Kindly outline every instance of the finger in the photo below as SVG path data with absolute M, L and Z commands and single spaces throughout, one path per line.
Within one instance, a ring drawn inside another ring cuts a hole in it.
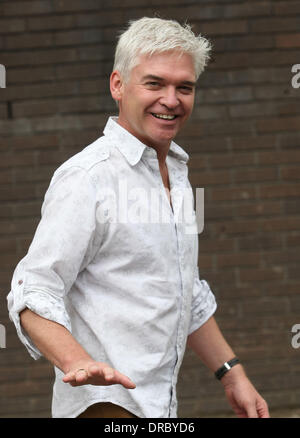
M 75 373 L 76 372 L 72 371 L 65 374 L 65 376 L 63 378 L 63 382 L 68 383 L 72 382 L 70 381 L 74 381 L 76 380 Z
M 123 385 L 124 387 L 128 389 L 132 389 L 136 388 L 136 386 L 132 380 L 127 376 L 117 371 L 116 372 L 116 378 L 118 382 L 119 383 Z
M 75 375 L 75 379 L 77 383 L 81 383 L 85 382 L 88 378 L 89 377 L 88 372 L 88 371 L 84 369 L 80 369 L 76 371 Z
M 109 381 L 114 381 L 115 377 L 116 378 L 114 369 L 110 367 L 106 367 L 102 369 L 102 374 L 105 380 L 111 382 Z
M 129 389 L 134 389 L 136 386 L 128 377 L 116 370 L 108 366 L 102 369 L 102 375 L 105 380 L 107 384 L 121 384 L 125 387 Z
M 268 407 L 267 403 L 263 400 L 263 401 L 259 406 L 258 404 L 257 410 L 259 418 L 270 418 L 269 410 Z
M 247 407 L 246 405 L 247 417 L 250 418 L 258 418 L 258 415 L 257 410 L 255 405 L 251 404 L 250 403 Z
M 88 371 L 90 375 L 90 376 L 94 377 L 98 376 L 102 376 L 102 370 L 100 366 L 96 364 L 92 364 L 94 365 L 89 366 Z

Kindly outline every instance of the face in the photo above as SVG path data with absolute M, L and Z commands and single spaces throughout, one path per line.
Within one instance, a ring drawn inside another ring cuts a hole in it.
M 125 83 L 118 71 L 114 71 L 111 76 L 111 89 L 112 97 L 119 102 L 119 114 L 118 123 L 145 144 L 156 149 L 168 147 L 173 139 L 190 116 L 193 108 L 195 92 L 195 73 L 193 60 L 191 56 L 185 53 L 180 56 L 175 50 L 170 52 L 158 53 L 151 56 L 141 55 L 139 64 L 132 69 L 129 80 Z

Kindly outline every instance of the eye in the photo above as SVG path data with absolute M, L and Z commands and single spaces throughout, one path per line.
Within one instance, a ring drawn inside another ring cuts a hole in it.
M 160 83 L 156 81 L 150 81 L 152 82 L 148 82 L 145 84 L 153 88 L 161 86 L 160 85 Z
M 182 86 L 178 88 L 180 88 L 180 89 L 183 93 L 188 94 L 192 93 L 194 89 L 192 87 L 186 86 Z

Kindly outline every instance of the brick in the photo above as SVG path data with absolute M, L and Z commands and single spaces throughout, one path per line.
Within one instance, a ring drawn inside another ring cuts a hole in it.
M 259 99 L 285 99 L 289 98 L 289 99 L 293 97 L 297 99 L 299 98 L 299 94 L 297 89 L 290 87 L 290 81 L 286 81 L 288 82 L 281 85 L 278 84 L 274 85 L 270 85 L 256 86 L 254 90 L 254 93 L 258 100 Z M 273 102 L 271 103 L 274 105 L 277 103 Z
M 4 94 L 0 96 L 0 100 L 10 100 L 14 102 L 14 103 L 20 100 L 22 101 L 26 100 L 26 102 L 35 99 L 40 99 L 44 97 L 49 97 L 64 96 L 73 95 L 78 93 L 79 83 L 75 81 L 66 81 L 50 83 L 29 84 L 25 86 L 23 85 L 15 85 L 12 87 L 7 87 Z
M 122 10 L 115 8 L 109 10 L 103 10 L 100 12 L 87 13 L 84 11 L 80 14 L 75 15 L 74 17 L 76 24 L 77 27 L 94 27 L 105 26 L 109 22 L 111 26 L 122 26 L 124 22 L 124 15 Z
M 55 12 L 72 12 L 85 11 L 90 9 L 95 10 L 99 9 L 99 2 L 96 0 L 87 0 L 83 3 L 79 0 L 73 0 L 72 2 L 68 2 L 60 0 L 53 0 L 53 7 Z
M 266 221 L 262 221 L 260 225 L 261 230 L 264 231 L 268 232 L 285 231 L 290 231 L 299 230 L 300 228 L 300 216 L 295 215 L 283 218 L 280 217 L 276 218 L 270 218 Z
M 258 103 L 242 104 L 231 105 L 229 109 L 230 116 L 233 118 L 244 118 L 264 116 L 274 116 L 280 114 L 294 114 L 299 106 L 298 104 L 292 105 L 290 103 L 286 104 L 281 104 L 270 102 L 262 102 Z
M 259 33 L 261 32 L 265 33 L 267 28 L 268 33 L 273 33 L 285 31 L 298 30 L 300 22 L 299 16 L 293 16 L 281 17 L 271 16 L 267 18 L 257 18 L 249 22 L 249 28 L 251 32 Z
M 47 16 L 31 17 L 27 18 L 27 25 L 29 30 L 40 31 L 38 30 L 44 31 L 48 30 L 67 29 L 71 28 L 76 27 L 77 19 L 76 15 L 50 15 L 52 16 L 45 15 Z
M 217 258 L 217 265 L 220 269 L 225 268 L 229 268 L 243 266 L 255 266 L 259 267 L 260 263 L 260 254 L 258 253 L 240 253 L 236 254 L 230 253 L 231 254 L 226 254 L 218 255 Z
M 253 203 L 246 205 L 244 204 L 240 205 L 236 205 L 233 209 L 233 217 L 250 217 L 254 216 L 258 217 L 263 216 L 269 216 L 278 215 L 282 213 L 283 209 L 282 203 L 280 201 L 274 202 L 267 202 L 264 199 L 263 202 L 256 202 L 254 205 Z
M 224 38 L 214 38 L 214 53 L 217 53 L 227 51 L 234 51 L 249 50 L 258 48 L 263 49 L 270 49 L 275 46 L 273 37 L 269 35 L 260 36 L 254 35 L 255 36 L 249 35 L 241 35 L 237 36 Z M 278 44 L 277 47 L 281 47 Z M 297 47 L 296 45 L 292 47 Z
M 270 164 L 268 165 L 276 164 L 280 165 L 281 164 L 286 164 L 290 163 L 291 164 L 300 162 L 300 152 L 296 150 L 297 151 L 290 150 L 284 151 L 278 151 L 258 152 L 257 155 L 257 161 L 259 165 L 263 165 Z
M 199 247 L 199 252 L 202 253 L 206 252 L 211 253 L 218 253 L 226 251 L 233 251 L 234 249 L 234 240 L 232 239 L 224 239 L 216 241 L 215 239 L 209 240 L 200 238 Z
M 211 223 L 212 221 L 217 219 L 232 218 L 234 217 L 234 214 L 232 206 L 226 205 L 211 206 L 211 205 L 206 203 L 205 205 L 205 209 L 204 214 L 206 223 Z
M 254 182 L 260 182 L 264 181 L 277 180 L 278 178 L 278 172 L 276 168 L 274 166 L 273 168 L 267 167 L 263 167 L 261 168 L 257 168 L 246 170 L 248 169 L 238 170 L 234 170 L 233 179 L 233 181 L 237 183 Z
M 35 198 L 35 195 L 32 186 L 20 186 L 20 185 L 16 187 L 12 186 L 13 187 L 9 186 L 8 187 L 2 186 L 0 189 L 0 200 L 3 201 L 16 201 L 24 199 L 30 199 Z
M 256 197 L 256 192 L 255 188 L 251 187 L 240 188 L 238 187 L 231 187 L 233 188 L 223 189 L 218 189 L 216 188 L 212 189 L 211 194 L 211 200 L 214 201 L 237 200 L 242 200 L 255 199 Z
M 108 111 L 112 110 L 114 107 L 114 103 L 110 96 L 101 95 L 101 96 L 73 97 L 66 97 L 63 99 L 47 99 L 33 100 L 35 101 L 28 100 L 24 103 L 22 102 L 13 104 L 13 115 L 18 118 L 39 116 L 58 113 L 62 114 L 65 113 L 70 113 Z
M 250 153 L 237 153 L 233 154 L 219 154 L 215 156 L 211 156 L 210 159 L 210 164 L 212 168 L 229 168 L 234 167 L 247 166 L 255 164 L 255 158 L 254 154 Z
M 260 195 L 262 199 L 265 198 L 280 198 L 299 197 L 300 195 L 300 184 L 291 184 L 285 183 L 287 184 L 278 184 L 263 186 L 260 187 Z
M 60 80 L 68 78 L 68 79 L 81 78 L 88 78 L 95 77 L 99 78 L 103 70 L 101 63 L 97 62 L 85 62 L 87 63 L 82 63 L 74 65 L 69 66 L 63 65 L 58 65 L 56 70 L 57 78 Z
M 283 268 L 279 266 L 277 268 L 275 265 L 273 269 L 240 269 L 239 274 L 239 278 L 241 282 L 256 282 L 261 281 L 261 282 L 273 280 L 283 280 L 284 278 L 285 273 Z M 248 311 L 248 306 L 247 308 L 247 313 Z M 257 307 L 257 302 L 256 305 Z
M 54 40 L 52 33 L 47 33 L 42 33 L 25 34 L 9 36 L 5 37 L 4 44 L 5 50 L 9 50 L 17 47 L 21 49 L 46 47 L 45 48 L 53 46 Z
M 282 131 L 289 131 L 298 130 L 299 128 L 300 119 L 299 115 L 294 117 L 274 118 L 273 118 L 261 120 L 257 121 L 257 128 L 258 132 L 268 132 L 273 131 L 271 132 Z
M 291 199 L 287 200 L 285 200 L 283 206 L 284 212 L 289 215 L 299 214 L 300 212 L 300 208 L 299 201 L 296 199 L 297 200 Z
M 279 134 L 277 137 L 279 141 L 279 146 L 280 144 L 281 149 L 288 148 L 298 148 L 300 144 L 300 133 L 294 132 L 291 133 Z
M 299 254 L 298 249 L 290 249 L 287 251 L 275 251 L 264 254 L 264 259 L 267 264 L 268 265 L 279 264 L 283 265 L 284 264 L 297 263 L 299 259 Z
M 24 16 L 38 14 L 46 14 L 52 12 L 52 8 L 51 1 L 47 0 L 38 0 L 40 1 L 35 0 L 35 1 L 26 1 L 26 7 L 20 7 L 20 2 L 14 1 L 4 2 L 1 7 L 1 11 L 4 16 Z
M 217 35 L 239 34 L 243 34 L 247 33 L 248 29 L 248 24 L 246 20 L 220 20 L 216 22 L 207 22 L 202 24 L 198 27 L 194 27 L 195 31 L 201 32 L 205 35 L 209 35 L 211 37 Z
M 289 4 L 283 1 L 281 1 L 274 5 L 274 13 L 277 15 L 289 15 L 291 12 L 292 9 L 293 13 L 300 13 L 300 2 L 298 1 L 294 1 Z
M 234 220 L 236 221 L 223 221 L 214 225 L 215 232 L 218 236 L 229 235 L 238 235 L 249 234 L 254 233 L 260 230 L 260 224 L 255 220 L 238 220 L 240 221 Z
M 283 167 L 283 165 L 280 170 L 280 175 L 282 180 L 299 180 L 300 178 L 300 166 L 287 166 Z
M 34 165 L 35 161 L 35 156 L 33 153 L 29 152 L 21 152 L 18 154 L 14 155 L 10 153 L 5 152 L 0 154 L 0 168 L 5 168 L 10 167 L 21 166 Z
M 271 134 L 269 135 L 252 136 L 234 137 L 230 138 L 230 144 L 233 151 L 243 150 L 248 151 L 252 149 L 254 150 L 259 149 L 257 150 L 266 149 L 274 149 L 278 142 L 278 137 Z
M 24 149 L 43 149 L 47 148 L 52 147 L 58 144 L 59 140 L 59 136 L 55 134 L 51 134 L 44 133 L 42 134 L 28 135 L 20 136 L 16 135 L 13 137 L 0 138 L 0 149 L 5 150 L 5 149 L 16 152 L 22 156 L 22 163 L 25 157 L 33 157 L 32 153 L 27 154 L 23 155 L 20 151 Z M 19 161 L 15 161 L 16 164 Z M 28 162 L 25 163 L 28 164 Z
M 293 34 L 289 34 L 277 35 L 276 38 L 276 46 L 280 48 L 300 47 L 300 35 L 299 33 L 295 33 Z
M 210 103 L 233 102 L 246 101 L 252 99 L 252 91 L 250 87 L 229 87 L 221 89 L 220 88 L 208 89 L 201 93 L 200 98 L 201 105 L 205 106 L 205 103 Z
M 98 28 L 99 29 L 91 29 L 85 30 L 85 29 L 73 31 L 56 32 L 54 36 L 54 41 L 55 45 L 60 46 L 60 45 L 64 46 L 69 45 L 80 45 L 90 43 L 94 43 L 103 41 L 104 34 L 103 30 Z
M 15 33 L 20 32 L 24 32 L 26 27 L 25 20 L 23 19 L 0 19 L 0 34 Z
M 0 240 L 0 250 L 2 254 L 5 253 L 5 254 L 10 253 L 16 253 L 17 249 L 17 243 L 15 238 L 5 238 L 5 237 Z
M 230 184 L 231 180 L 231 175 L 226 172 L 219 171 L 217 172 L 204 172 L 190 173 L 190 181 L 193 186 L 202 187 L 206 187 L 212 185 L 226 184 Z
M 10 93 L 9 87 L 15 84 L 21 83 L 25 84 L 30 83 L 54 81 L 56 77 L 55 74 L 55 69 L 54 65 L 40 67 L 38 64 L 37 66 L 23 67 L 17 67 L 10 69 L 9 74 L 7 80 L 7 92 Z
M 7 117 L 7 105 L 5 104 L 1 104 L 0 102 L 0 119 L 6 119 Z
M 66 48 L 58 48 L 54 49 L 49 47 L 47 50 L 29 51 L 21 51 L 15 54 L 15 51 L 7 52 L 3 52 L 2 63 L 11 67 L 22 67 L 29 64 L 40 67 L 43 64 L 63 63 L 68 62 L 73 62 L 77 60 L 77 53 L 76 49 L 72 48 L 64 49 Z
M 24 218 L 28 217 L 30 218 L 34 217 L 36 218 L 40 218 L 41 212 L 41 200 L 33 201 L 28 200 L 30 201 L 25 202 L 21 202 L 14 206 L 14 217 L 17 218 Z
M 291 49 L 287 52 L 282 51 L 278 50 L 276 51 L 272 51 L 262 50 L 253 52 L 251 51 L 245 51 L 234 53 L 226 53 L 224 54 L 220 53 L 214 58 L 214 62 L 210 63 L 210 68 L 217 69 L 226 69 L 245 68 L 245 66 L 249 68 L 258 67 L 266 67 L 270 65 L 276 66 L 285 65 L 292 65 L 296 63 L 299 56 L 298 50 Z

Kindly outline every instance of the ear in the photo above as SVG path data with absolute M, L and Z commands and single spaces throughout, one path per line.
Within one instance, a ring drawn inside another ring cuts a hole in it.
M 112 72 L 110 78 L 110 90 L 112 97 L 114 100 L 119 102 L 121 100 L 123 87 L 123 81 L 120 72 L 117 70 L 116 70 Z

